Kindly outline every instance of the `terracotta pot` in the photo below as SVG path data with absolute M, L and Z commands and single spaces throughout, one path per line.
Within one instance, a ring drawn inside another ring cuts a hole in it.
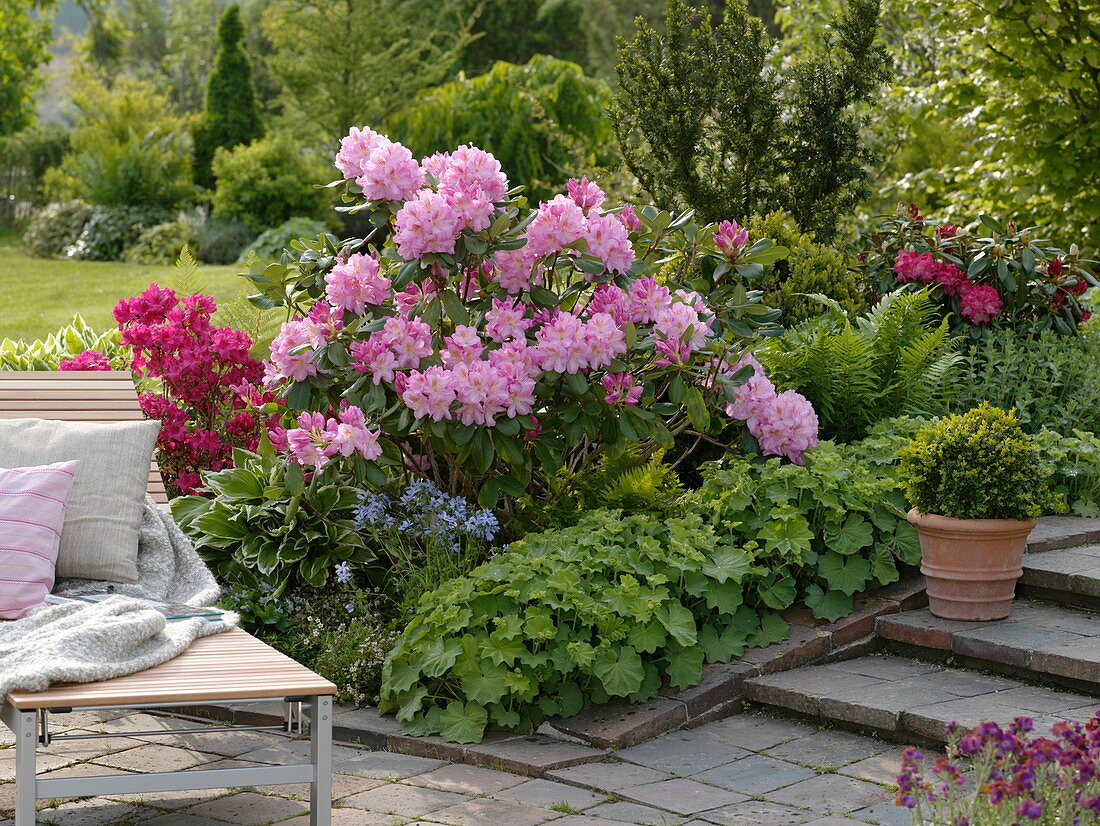
M 922 555 L 921 571 L 925 576 L 930 611 L 937 617 L 954 620 L 980 621 L 1002 619 L 1009 615 L 1016 582 L 1022 573 L 1022 559 L 1028 536 L 1039 520 L 989 519 L 957 519 L 931 514 L 922 514 L 913 509 L 908 512 L 908 520 L 919 532 Z

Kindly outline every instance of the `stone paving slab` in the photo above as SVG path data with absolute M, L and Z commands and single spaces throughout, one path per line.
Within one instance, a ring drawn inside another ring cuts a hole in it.
M 880 618 L 877 624 L 878 633 L 888 641 L 935 652 L 947 652 L 1010 674 L 1022 673 L 1033 680 L 1071 686 L 1100 683 L 1100 615 L 1065 606 L 1018 599 L 1009 617 L 1003 620 L 980 623 L 956 622 L 933 617 L 927 608 Z
M 826 721 L 876 730 L 898 736 L 912 735 L 943 742 L 946 723 L 954 721 L 968 726 L 987 719 L 1006 724 L 1018 715 L 1032 717 L 1041 728 L 1059 719 L 1087 719 L 1100 701 L 1086 695 L 1025 685 L 1012 679 L 884 655 L 839 663 L 810 667 L 756 678 L 746 683 L 746 696 L 754 701 L 811 715 Z M 874 683 L 852 691 L 846 676 L 854 673 L 862 675 L 880 674 Z M 793 743 L 803 744 L 812 738 L 800 738 Z M 790 759 L 791 754 L 778 754 Z
M 1033 553 L 1055 550 L 1096 543 L 1100 543 L 1100 518 L 1088 518 L 1068 516 L 1048 516 L 1040 519 L 1038 524 L 1032 531 L 1028 539 L 1028 551 Z

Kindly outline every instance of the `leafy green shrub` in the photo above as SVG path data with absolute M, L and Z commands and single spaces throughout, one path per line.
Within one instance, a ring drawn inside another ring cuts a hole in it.
M 29 341 L 6 339 L 0 342 L 0 370 L 57 370 L 61 360 L 73 358 L 88 350 L 98 351 L 108 358 L 115 369 L 128 370 L 130 366 L 130 353 L 121 343 L 118 329 L 112 329 L 99 334 L 89 326 L 80 315 L 76 313 L 71 324 L 42 339 Z
M 10 197 L 0 201 L 0 224 L 7 226 L 22 225 L 31 215 L 31 210 L 43 204 L 44 200 L 42 181 L 47 169 L 59 163 L 69 146 L 69 130 L 57 123 L 40 122 L 17 133 L 0 136 L 0 190 Z
M 67 249 L 76 243 L 93 213 L 93 207 L 82 201 L 75 200 L 66 202 L 49 204 L 35 213 L 29 222 L 23 236 L 24 243 L 32 255 L 47 258 L 61 257 Z
M 853 324 L 835 301 L 827 300 L 828 312 L 822 317 L 804 322 L 780 337 L 770 338 L 757 354 L 777 388 L 796 390 L 811 400 L 825 436 L 847 442 L 862 437 L 877 420 L 904 414 L 933 415 L 942 412 L 955 388 L 961 357 L 956 353 L 947 318 L 931 327 L 938 310 L 927 291 L 890 294 Z
M 804 233 L 781 209 L 762 217 L 753 217 L 748 225 L 752 237 L 770 237 L 778 244 L 791 250 L 787 256 L 763 267 L 763 275 L 753 283 L 754 288 L 763 290 L 765 304 L 782 310 L 780 322 L 789 327 L 821 315 L 825 310 L 820 301 L 814 300 L 811 295 L 823 295 L 837 302 L 845 312 L 852 316 L 866 309 L 866 303 L 860 292 L 855 275 L 848 270 L 844 254 L 833 247 L 815 242 L 811 233 Z
M 839 446 L 824 442 L 806 452 L 806 466 L 785 465 L 775 460 L 751 463 L 741 459 L 724 459 L 707 469 L 702 487 L 689 498 L 691 511 L 704 515 L 718 533 L 746 546 L 758 545 L 763 549 L 753 561 L 764 571 L 757 587 L 762 604 L 776 610 L 786 607 L 797 598 L 805 601 L 817 617 L 832 621 L 852 611 L 853 596 L 899 579 L 899 566 L 919 564 L 920 550 L 916 532 L 901 515 L 906 502 L 897 489 L 894 451 L 883 464 L 872 461 L 878 447 Z
M 299 147 L 288 134 L 277 133 L 246 146 L 241 145 L 229 150 L 220 147 L 214 155 L 213 168 L 217 182 L 212 202 L 214 217 L 221 220 L 237 219 L 246 224 L 254 235 L 267 228 L 276 227 L 296 215 L 324 220 L 330 216 L 330 198 L 328 190 L 314 188 L 313 184 L 326 182 L 335 176 L 327 161 Z
M 335 565 L 341 562 L 367 563 L 372 556 L 355 528 L 354 509 L 359 501 L 359 490 L 337 482 L 305 490 L 300 473 L 293 477 L 297 482 L 289 485 L 284 479 L 285 469 L 268 445 L 262 446 L 260 455 L 236 448 L 233 468 L 202 474 L 205 487 L 215 498 L 196 496 L 177 497 L 172 503 L 173 516 L 223 583 L 255 590 L 273 583 L 275 596 L 294 591 L 300 584 L 323 587 Z
M 188 198 L 193 192 L 190 182 L 190 141 L 186 118 L 174 114 L 167 98 L 142 81 L 122 77 L 110 87 L 98 81 L 85 82 L 74 94 L 73 99 L 80 113 L 71 136 L 72 151 L 64 158 L 54 179 L 55 185 L 70 188 L 72 195 L 97 205 L 143 207 L 170 210 Z
M 963 519 L 1023 519 L 1039 516 L 1055 503 L 1035 442 L 1022 431 L 1014 415 L 984 403 L 967 413 L 949 416 L 923 430 L 900 451 L 899 474 L 910 502 L 919 512 Z
M 163 212 L 140 207 L 96 207 L 77 240 L 64 253 L 66 257 L 83 260 L 112 261 L 120 260 L 123 254 L 139 237 L 145 227 L 162 221 L 168 216 Z
M 193 225 L 185 221 L 171 221 L 154 225 L 143 230 L 133 245 L 126 250 L 124 257 L 126 261 L 145 264 L 174 264 L 179 258 L 184 247 L 195 248 L 197 241 L 197 233 Z
M 500 62 L 481 76 L 456 80 L 424 91 L 406 108 L 388 120 L 393 139 L 402 141 L 418 158 L 470 142 L 493 154 L 511 181 L 524 181 L 529 199 L 549 199 L 561 189 L 572 175 L 614 162 L 614 134 L 604 114 L 612 93 L 605 83 L 585 75 L 580 65 L 538 54 L 523 66 Z
M 1033 436 L 1045 470 L 1049 473 L 1051 487 L 1057 495 L 1064 496 L 1068 509 L 1076 515 L 1094 517 L 1100 516 L 1100 437 L 1094 433 L 1077 430 L 1069 431 L 1071 435 L 1044 429 Z
M 248 143 L 263 136 L 264 132 L 251 75 L 251 63 L 241 44 L 244 34 L 240 8 L 236 3 L 226 8 L 218 25 L 219 46 L 213 69 L 207 83 L 205 109 L 194 130 L 193 176 L 196 183 L 207 188 L 214 185 L 214 177 L 211 166 L 216 150 Z
M 234 263 L 243 253 L 247 253 L 249 242 L 256 236 L 246 223 L 239 219 L 222 220 L 208 217 L 198 228 L 197 235 L 196 258 L 204 263 L 221 265 Z
M 1011 330 L 998 330 L 967 348 L 966 358 L 957 394 L 952 400 L 952 411 L 965 411 L 984 401 L 1005 409 L 1013 409 L 1025 432 L 1036 433 L 1044 428 L 1066 433 L 1076 429 L 1100 433 L 1100 335 L 1091 330 L 1076 337 L 1066 337 L 1050 331 L 1034 336 L 1016 333 Z
M 250 251 L 255 251 L 257 258 L 262 261 L 276 261 L 285 249 L 289 249 L 293 241 L 304 238 L 314 239 L 329 229 L 323 222 L 311 218 L 301 217 L 292 217 L 277 227 L 263 231 L 243 250 L 238 258 L 238 263 L 243 263 Z
M 755 589 L 745 587 L 756 575 L 753 563 L 762 549 L 739 546 L 720 536 L 697 515 L 666 520 L 648 515 L 623 515 L 617 511 L 596 511 L 571 528 L 526 536 L 480 567 L 424 596 L 384 665 L 380 709 L 395 712 L 412 733 L 439 733 L 450 741 L 479 742 L 488 724 L 509 729 L 531 727 L 553 714 L 574 715 L 586 705 L 617 696 L 635 701 L 656 696 L 665 675 L 676 688 L 698 683 L 704 660 L 727 661 L 749 647 L 784 639 L 788 624 L 774 612 L 755 608 Z

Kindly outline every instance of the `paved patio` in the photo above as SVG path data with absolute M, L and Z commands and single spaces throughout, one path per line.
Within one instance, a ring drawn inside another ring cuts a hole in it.
M 657 824 L 661 826 L 757 826 L 909 824 L 908 812 L 893 806 L 893 781 L 902 750 L 896 744 L 756 713 L 746 713 L 616 752 L 612 760 L 553 771 L 539 779 L 407 755 L 336 745 L 334 756 L 335 826 L 535 826 L 552 821 L 557 826 L 622 826 L 626 824 Z M 39 823 L 61 826 L 202 826 L 210 824 L 305 826 L 308 822 L 308 785 L 151 794 L 64 801 L 40 801 Z M 303 754 L 309 743 L 278 734 L 220 731 L 212 724 L 213 733 L 161 740 L 149 738 L 57 742 L 39 753 L 39 769 L 47 777 L 80 776 L 141 770 L 179 770 L 211 762 L 228 767 L 278 762 L 287 753 Z M 143 714 L 120 718 L 83 712 L 54 718 L 73 730 L 126 732 L 178 726 L 179 721 Z M 10 826 L 14 795 L 14 750 L 6 728 L 0 744 L 0 826 Z

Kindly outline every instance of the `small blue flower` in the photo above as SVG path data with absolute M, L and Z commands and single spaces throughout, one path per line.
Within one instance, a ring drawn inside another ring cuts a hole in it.
M 337 581 L 342 584 L 346 584 L 350 582 L 352 578 L 352 573 L 348 562 L 344 561 L 336 565 L 334 569 Z
M 344 606 L 346 611 L 348 614 L 354 613 L 356 606 L 352 603 L 349 603 Z

